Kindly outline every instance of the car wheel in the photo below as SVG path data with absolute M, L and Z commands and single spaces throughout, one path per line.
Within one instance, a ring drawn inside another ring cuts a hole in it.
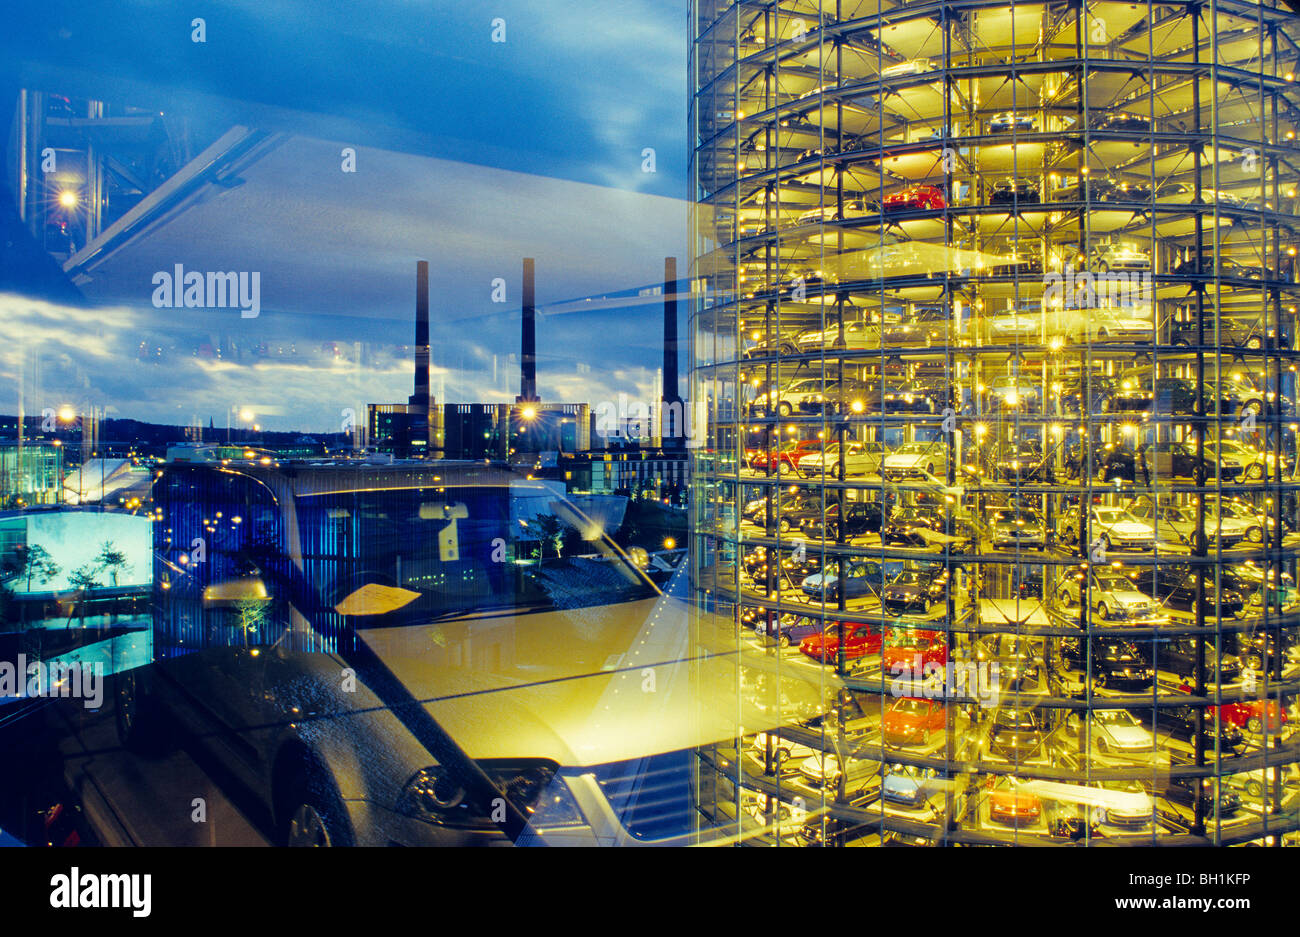
M 783 633 L 779 636 L 778 645 L 783 649 L 788 649 L 791 645 L 791 640 L 788 634 Z
M 780 416 L 785 417 L 789 417 L 792 413 L 792 406 L 787 402 L 781 401 L 778 405 L 777 409 Z
M 1249 480 L 1261 480 L 1264 476 L 1264 466 L 1256 463 L 1248 467 L 1245 472 L 1245 477 Z
M 1264 532 L 1262 527 L 1258 526 L 1251 526 L 1246 533 L 1246 538 L 1249 542 L 1258 544 L 1262 542 L 1264 538 Z
M 1249 732 L 1257 735 L 1262 733 L 1264 728 L 1262 720 L 1257 716 L 1253 716 L 1248 721 L 1246 727 Z
M 1059 605 L 1069 607 L 1074 604 L 1071 596 L 1067 590 L 1060 590 L 1057 599 Z
M 1094 674 L 1094 685 L 1098 688 L 1105 688 L 1108 683 L 1108 676 L 1103 672 L 1098 672 Z
M 118 739 L 124 748 L 137 754 L 152 756 L 164 754 L 171 749 L 173 740 L 172 726 L 157 698 L 150 690 L 151 675 L 142 668 L 131 668 L 115 675 L 115 722 Z
M 1101 738 L 1096 738 L 1096 747 L 1099 754 L 1108 754 L 1108 746 L 1105 740 Z
M 789 749 L 781 747 L 776 748 L 775 756 L 778 765 L 784 765 L 791 757 L 791 753 Z
M 1247 340 L 1246 347 L 1251 349 L 1258 350 L 1263 348 L 1263 342 L 1262 338 L 1258 336 L 1255 336 Z
M 1097 605 L 1097 611 L 1100 618 L 1106 620 L 1110 618 L 1108 606 L 1104 602 Z
M 282 845 L 293 847 L 324 847 L 353 845 L 353 836 L 344 807 L 333 782 L 323 768 L 311 763 L 295 766 L 287 777 L 280 798 L 280 839 Z
M 1103 274 L 1108 273 L 1110 269 L 1108 262 L 1102 261 L 1097 264 L 1097 272 Z
M 1258 781 L 1252 779 L 1246 783 L 1244 787 L 1245 792 L 1248 796 L 1258 798 L 1263 794 L 1263 785 Z
M 1257 655 L 1253 655 L 1246 660 L 1246 663 L 1248 668 L 1254 671 L 1262 670 L 1263 661 L 1261 657 Z
M 1108 552 L 1112 551 L 1112 543 L 1107 534 L 1103 534 L 1100 539 L 1103 551 Z
M 778 523 L 778 530 L 782 533 L 787 533 L 792 529 L 789 521 L 786 517 L 781 517 Z
M 789 464 L 783 460 L 778 462 L 777 473 L 779 476 L 788 474 L 794 468 Z

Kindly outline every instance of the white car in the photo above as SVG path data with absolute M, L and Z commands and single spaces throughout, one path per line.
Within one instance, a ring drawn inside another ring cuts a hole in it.
M 1077 342 L 1107 340 L 1151 341 L 1154 331 L 1153 320 L 1136 314 L 1130 310 L 1104 307 L 1099 308 L 1062 310 L 1055 314 L 1056 326 L 1053 331 L 1070 341 Z
M 884 478 L 893 479 L 928 475 L 933 476 L 947 475 L 947 453 L 943 443 L 935 441 L 906 443 L 884 457 L 881 473 Z
M 1093 540 L 1100 539 L 1105 550 L 1153 550 L 1157 534 L 1152 526 L 1140 520 L 1128 511 L 1120 508 L 1103 506 L 1095 506 L 1089 509 L 1088 530 Z M 1061 539 L 1067 544 L 1077 542 L 1079 537 L 1078 522 L 1078 510 L 1070 510 L 1063 519 L 1059 529 Z
M 844 203 L 843 219 L 842 220 L 837 209 L 833 205 L 815 208 L 798 216 L 797 223 L 801 225 L 805 224 L 861 218 L 878 213 L 870 209 L 866 202 L 859 200 L 851 200 Z
M 1108 621 L 1116 620 L 1131 623 L 1155 623 L 1160 614 L 1160 607 L 1147 595 L 1143 593 L 1125 576 L 1108 568 L 1104 568 L 1099 572 L 1093 573 L 1088 590 L 1090 608 L 1102 619 Z M 1080 581 L 1076 578 L 1069 578 L 1059 587 L 1057 595 L 1059 604 L 1068 606 L 1080 604 Z
M 838 325 L 829 326 L 824 330 L 812 330 L 801 333 L 795 341 L 801 351 L 806 352 L 841 347 L 852 349 L 878 349 L 882 347 L 882 333 L 879 325 L 859 323 L 845 324 L 841 345 L 841 333 Z
M 759 395 L 752 405 L 755 410 L 766 412 L 774 411 L 783 418 L 801 410 L 802 405 L 817 403 L 827 391 L 830 384 L 819 378 L 807 378 L 792 382 L 785 390 L 771 392 Z
M 1139 755 L 1152 754 L 1155 749 L 1155 739 L 1152 733 L 1131 714 L 1125 710 L 1095 710 L 1083 725 L 1090 745 L 1099 753 L 1106 754 Z
M 1041 333 L 1044 324 L 1041 315 L 1029 315 L 1022 312 L 1008 311 L 987 318 L 987 331 L 990 342 L 1037 338 Z
M 918 58 L 888 67 L 882 70 L 881 77 L 888 78 L 917 74 L 932 71 L 934 66 L 929 58 Z
M 833 786 L 838 783 L 841 771 L 840 760 L 836 754 L 828 752 L 819 752 L 800 762 L 799 773 L 813 786 Z M 871 778 L 880 776 L 881 762 L 849 755 L 846 782 L 847 789 L 854 790 L 864 787 Z
M 771 738 L 773 750 L 773 755 L 778 765 L 782 765 L 791 759 L 805 760 L 818 754 L 811 747 L 791 741 L 772 733 Z M 752 748 L 754 753 L 761 760 L 765 759 L 769 733 L 759 733 L 755 736 Z
M 875 474 L 879 472 L 884 458 L 884 446 L 878 442 L 850 442 L 845 445 L 844 460 L 846 474 L 853 475 Z M 797 465 L 799 473 L 806 477 L 837 474 L 839 470 L 840 447 L 838 442 L 828 446 L 824 452 L 814 454 L 801 458 Z
M 1192 544 L 1197 526 L 1197 512 L 1194 506 L 1175 506 L 1153 507 L 1149 500 L 1143 500 L 1133 505 L 1130 509 L 1134 516 L 1149 524 L 1155 523 L 1158 538 L 1164 542 L 1179 544 Z M 1209 541 L 1221 540 L 1223 546 L 1235 545 L 1247 537 L 1255 523 L 1237 517 L 1225 516 L 1216 520 L 1213 510 L 1207 506 L 1202 530 Z M 1262 529 L 1255 541 L 1262 540 Z

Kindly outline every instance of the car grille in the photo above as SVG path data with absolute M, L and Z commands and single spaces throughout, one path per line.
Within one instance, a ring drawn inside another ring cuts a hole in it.
M 599 786 L 625 829 L 637 840 L 659 840 L 691 833 L 696 829 L 696 811 L 694 805 L 694 757 L 690 751 L 678 751 L 599 766 L 594 770 Z

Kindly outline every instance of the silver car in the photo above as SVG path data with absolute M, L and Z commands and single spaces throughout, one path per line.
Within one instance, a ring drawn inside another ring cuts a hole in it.
M 1139 590 L 1127 577 L 1106 567 L 1100 572 L 1091 573 L 1088 590 L 1090 608 L 1100 619 L 1135 624 L 1155 624 L 1162 618 L 1160 606 L 1147 595 Z M 1067 578 L 1060 586 L 1057 593 L 1058 603 L 1063 606 L 1077 606 L 1081 600 L 1080 578 Z

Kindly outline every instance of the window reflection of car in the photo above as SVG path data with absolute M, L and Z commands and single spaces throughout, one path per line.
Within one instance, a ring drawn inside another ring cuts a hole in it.
M 263 466 L 165 465 L 153 488 L 154 502 L 168 523 L 155 525 L 153 662 L 119 676 L 116 717 L 122 742 L 132 749 L 160 748 L 172 721 L 271 817 L 279 840 L 296 845 L 682 841 L 697 835 L 699 818 L 690 796 L 697 746 L 735 737 L 736 721 L 705 706 L 669 713 L 685 615 L 558 488 L 491 466 L 469 463 L 288 463 Z M 521 521 L 554 516 L 571 535 L 572 556 L 528 534 Z M 703 659 L 692 676 L 736 704 L 734 660 L 716 671 Z M 756 704 L 759 690 L 744 696 L 745 727 L 760 731 L 779 723 Z M 647 667 L 657 674 L 663 696 L 628 704 Z M 800 708 L 800 687 L 782 679 L 765 690 Z M 199 535 L 206 537 L 204 563 L 179 563 Z M 656 776 L 655 807 L 639 782 Z
M 1130 756 L 1149 755 L 1155 751 L 1155 739 L 1151 732 L 1127 711 L 1120 709 L 1097 709 L 1083 720 L 1077 715 L 1071 717 L 1074 728 L 1083 732 L 1091 747 L 1101 754 L 1113 754 Z
M 1087 591 L 1090 608 L 1102 621 L 1130 624 L 1153 624 L 1162 619 L 1160 607 L 1149 596 L 1138 589 L 1131 578 L 1121 571 L 1112 567 L 1091 572 Z M 1064 578 L 1058 592 L 1058 603 L 1063 606 L 1077 606 L 1080 602 L 1082 573 L 1076 572 L 1074 576 Z
M 882 476 L 891 480 L 920 474 L 935 475 L 946 473 L 947 467 L 947 452 L 944 442 L 912 442 L 904 444 L 885 456 L 882 467 Z

